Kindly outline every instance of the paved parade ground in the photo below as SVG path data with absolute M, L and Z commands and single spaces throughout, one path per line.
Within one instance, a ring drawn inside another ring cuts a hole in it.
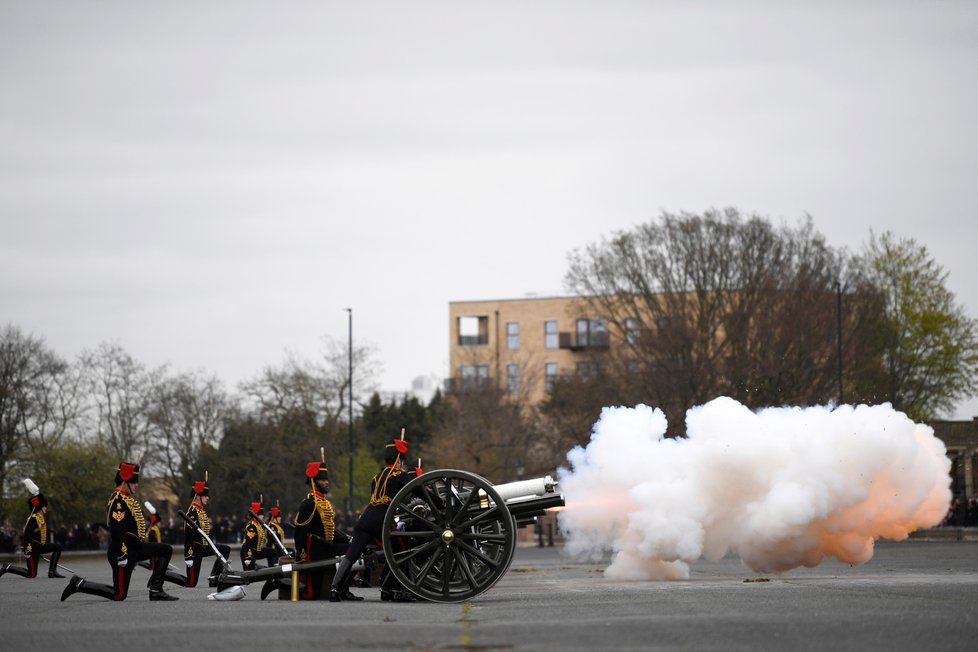
M 780 575 L 760 575 L 744 570 L 736 558 L 694 564 L 689 581 L 612 583 L 603 577 L 600 564 L 574 562 L 563 557 L 560 548 L 519 547 L 511 568 L 496 586 L 466 604 L 382 603 L 378 589 L 353 589 L 367 600 L 355 603 L 260 601 L 260 585 L 247 585 L 245 598 L 235 602 L 208 601 L 209 587 L 166 589 L 181 598 L 174 602 L 149 602 L 145 585 L 149 571 L 136 570 L 127 601 L 117 603 L 78 593 L 62 603 L 58 600 L 67 581 L 40 576 L 33 581 L 9 575 L 0 578 L 0 641 L 3 650 L 205 650 L 209 652 L 252 650 L 743 650 L 978 650 L 978 542 L 879 542 L 874 559 L 860 567 L 828 561 L 813 569 L 796 569 Z M 94 581 L 108 582 L 108 568 L 104 558 L 68 555 L 61 562 Z

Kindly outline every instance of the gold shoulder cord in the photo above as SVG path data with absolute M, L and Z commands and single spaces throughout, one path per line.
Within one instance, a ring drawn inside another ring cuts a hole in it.
M 106 509 L 106 525 L 110 527 L 111 523 L 110 522 L 113 504 L 122 495 L 115 491 L 110 497 L 107 502 Z
M 310 510 L 309 518 L 305 521 L 301 523 L 298 519 L 298 512 L 294 519 L 294 524 L 303 527 L 308 525 L 311 521 L 315 510 Z M 306 498 L 313 498 L 315 504 L 315 494 L 309 493 Z
M 373 494 L 371 495 L 370 504 L 373 506 L 382 506 L 390 503 L 391 497 L 387 495 L 386 489 L 389 479 L 394 476 L 399 475 L 403 472 L 392 467 L 386 467 L 375 479 L 375 485 Z

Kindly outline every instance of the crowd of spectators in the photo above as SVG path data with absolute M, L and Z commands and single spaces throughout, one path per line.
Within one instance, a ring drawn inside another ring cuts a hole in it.
M 62 525 L 54 529 L 51 534 L 55 542 L 61 545 L 63 550 L 106 550 L 108 545 L 108 528 L 100 521 L 88 524 L 76 524 L 70 527 Z M 21 546 L 21 531 L 15 527 L 7 520 L 0 529 L 0 553 L 13 553 Z
M 951 504 L 945 517 L 941 525 L 948 527 L 978 527 L 978 495 L 974 495 L 965 500 L 960 497 L 955 497 Z

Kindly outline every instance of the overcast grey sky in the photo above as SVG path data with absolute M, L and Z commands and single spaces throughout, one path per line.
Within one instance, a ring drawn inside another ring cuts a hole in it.
M 448 302 L 562 293 L 567 252 L 661 214 L 731 206 L 794 223 L 807 212 L 832 245 L 857 250 L 873 228 L 922 242 L 949 273 L 948 285 L 971 317 L 978 315 L 978 265 L 973 210 L 978 200 L 978 2 L 963 0 L 835 2 L 480 1 L 210 2 L 5 2 L 0 10 L 0 318 L 40 337 L 66 358 L 113 339 L 144 364 L 213 371 L 230 386 L 284 360 L 286 350 L 311 359 L 320 354 L 323 335 L 347 341 L 347 307 L 353 307 L 355 343 L 372 345 L 382 366 L 381 389 L 403 391 L 419 375 L 448 376 Z M 977 399 L 950 416 L 978 416 Z

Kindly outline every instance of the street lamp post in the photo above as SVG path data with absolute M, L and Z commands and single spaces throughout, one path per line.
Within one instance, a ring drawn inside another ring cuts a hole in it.
M 348 315 L 348 358 L 349 362 L 348 389 L 348 493 L 346 503 L 346 509 L 348 517 L 352 517 L 353 507 L 352 499 L 354 487 L 353 471 L 354 467 L 354 443 L 353 420 L 353 358 L 352 335 L 352 308 L 346 308 Z
M 837 370 L 839 405 L 844 404 L 843 381 L 843 351 L 842 328 L 842 294 L 841 283 L 837 280 L 835 285 L 837 296 Z

